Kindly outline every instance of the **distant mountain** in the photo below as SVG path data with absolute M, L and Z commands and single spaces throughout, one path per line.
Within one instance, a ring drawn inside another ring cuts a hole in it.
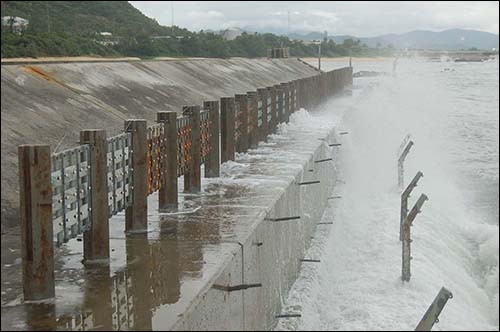
M 308 41 L 315 40 L 322 40 L 324 35 L 322 34 L 324 33 L 316 32 L 309 32 L 307 33 L 290 33 L 289 38 L 292 39 Z
M 391 44 L 397 48 L 435 49 L 454 50 L 474 48 L 491 50 L 493 48 L 499 49 L 499 35 L 481 31 L 461 29 L 452 29 L 439 32 L 417 30 L 402 34 L 389 34 L 373 37 L 357 37 L 345 35 L 335 36 L 328 36 L 337 43 L 341 43 L 348 38 L 358 39 L 363 43 L 371 47 L 383 47 Z M 317 32 L 310 32 L 308 33 L 291 33 L 289 38 L 303 40 L 323 39 L 323 33 Z
M 498 49 L 499 45 L 499 36 L 491 33 L 473 30 L 457 29 L 452 29 L 439 32 L 426 31 L 418 30 L 399 35 L 395 34 L 391 34 L 370 38 L 361 38 L 361 41 L 372 47 L 376 47 L 378 42 L 383 46 L 388 44 L 392 44 L 398 48 L 441 49 L 455 50 L 472 48 L 485 49 L 490 49 L 494 48 Z

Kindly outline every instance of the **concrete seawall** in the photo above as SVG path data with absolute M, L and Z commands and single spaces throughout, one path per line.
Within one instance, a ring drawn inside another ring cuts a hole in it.
M 1 142 L 2 157 L 1 164 L 2 171 L 1 184 L 2 231 L 6 224 L 15 225 L 18 219 L 16 215 L 18 203 L 17 146 L 23 144 L 50 144 L 53 150 L 57 146 L 59 150 L 77 145 L 80 130 L 92 128 L 106 128 L 109 136 L 123 130 L 123 120 L 131 118 L 142 118 L 153 122 L 158 111 L 179 111 L 183 104 L 200 104 L 204 101 L 254 90 L 258 88 L 313 75 L 317 72 L 296 59 L 238 59 L 206 59 L 194 60 L 113 62 L 85 63 L 62 63 L 18 65 L 1 65 L 1 121 L 2 125 Z
M 277 323 L 276 316 L 281 314 L 281 303 L 298 275 L 304 255 L 327 203 L 327 198 L 333 187 L 336 177 L 332 162 L 316 163 L 314 161 L 328 159 L 333 155 L 331 149 L 315 137 L 307 144 L 300 143 L 298 147 L 287 146 L 285 152 L 295 155 L 291 160 L 278 162 L 268 155 L 260 162 L 256 160 L 263 156 L 257 151 L 238 161 L 250 160 L 254 171 L 241 176 L 247 176 L 246 181 L 261 181 L 266 177 L 266 186 L 274 186 L 266 196 L 262 211 L 245 227 L 244 231 L 234 237 L 235 246 L 232 259 L 227 262 L 226 266 L 221 265 L 221 271 L 206 294 L 199 296 L 172 328 L 178 330 L 269 330 Z M 239 291 L 224 292 L 215 286 L 234 287 L 240 285 L 254 285 L 261 284 L 262 286 Z M 326 135 L 325 140 L 330 141 L 334 139 L 333 130 Z M 281 221 L 273 220 L 287 217 L 301 217 L 297 219 Z M 299 183 L 321 181 L 317 184 L 299 185 Z M 266 151 L 271 154 L 277 152 L 273 149 Z
M 292 115 L 291 123 L 282 127 L 278 135 L 272 135 L 268 142 L 237 156 L 236 161 L 223 164 L 221 178 L 204 179 L 202 192 L 198 194 L 181 194 L 180 209 L 175 213 L 162 213 L 156 210 L 157 194 L 149 196 L 148 236 L 124 236 L 124 214 L 119 214 L 110 220 L 111 258 L 110 267 L 84 266 L 80 262 L 82 243 L 71 239 L 56 258 L 56 301 L 45 305 L 22 303 L 19 297 L 2 304 L 2 329 L 72 329 L 83 328 L 147 330 L 252 330 L 271 329 L 277 321 L 275 316 L 281 314 L 281 303 L 297 276 L 307 247 L 326 206 L 328 197 L 336 181 L 335 165 L 336 149 L 326 145 L 335 141 L 333 124 L 316 122 L 303 110 Z M 13 278 L 9 285 L 17 295 L 20 282 Z M 301 217 L 299 219 L 279 220 L 279 218 Z

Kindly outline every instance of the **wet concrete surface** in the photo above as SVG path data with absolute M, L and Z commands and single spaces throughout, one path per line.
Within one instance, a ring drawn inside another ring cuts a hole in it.
M 148 234 L 125 235 L 124 214 L 115 215 L 110 221 L 110 238 L 111 258 L 109 264 L 82 264 L 83 246 L 78 239 L 72 240 L 56 251 L 56 297 L 53 301 L 41 303 L 24 303 L 22 298 L 20 262 L 11 262 L 12 255 L 2 253 L 2 330 L 229 330 L 270 329 L 276 321 L 274 316 L 280 313 L 281 299 L 288 291 L 300 270 L 300 262 L 322 213 L 335 179 L 334 162 L 313 163 L 317 160 L 333 156 L 336 148 L 329 148 L 325 142 L 335 141 L 332 125 L 289 127 L 282 136 L 274 136 L 257 149 L 238 155 L 236 161 L 223 164 L 221 178 L 202 179 L 202 192 L 194 195 L 181 194 L 179 208 L 174 211 L 161 212 L 157 210 L 157 194 L 149 196 Z M 224 287 L 261 283 L 262 286 L 239 291 L 224 291 Z M 300 216 L 299 220 L 274 222 L 272 218 Z M 321 179 L 321 183 L 301 187 L 298 183 Z
M 315 70 L 295 59 L 183 59 L 172 61 L 147 60 L 126 62 L 70 63 L 53 63 L 22 65 L 1 65 L 1 118 L 2 128 L 1 143 L 2 157 L 0 161 L 2 170 L 1 185 L 1 219 L 2 234 L 17 226 L 18 201 L 19 191 L 17 146 L 24 144 L 49 144 L 53 150 L 59 146 L 59 151 L 76 146 L 81 130 L 106 128 L 108 137 L 123 132 L 123 122 L 128 119 L 146 119 L 150 125 L 155 122 L 159 111 L 175 111 L 180 113 L 183 105 L 201 105 L 204 101 L 217 100 L 225 96 L 229 96 L 317 74 Z

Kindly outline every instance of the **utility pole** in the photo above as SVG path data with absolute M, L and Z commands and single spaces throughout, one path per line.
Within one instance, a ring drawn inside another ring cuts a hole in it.
M 171 2 L 171 22 L 172 36 L 174 36 L 174 4 L 172 0 Z
M 318 70 L 321 70 L 321 41 L 317 41 L 315 40 L 311 43 L 319 45 L 318 46 Z
M 50 18 L 49 5 L 49 1 L 46 1 L 46 7 L 47 17 L 47 21 L 48 33 L 52 32 L 51 31 Z
M 318 68 L 321 72 L 321 40 L 318 45 Z
M 288 17 L 287 28 L 287 36 L 289 39 L 290 27 L 290 11 L 286 12 L 288 13 Z
M 14 33 L 13 25 L 14 25 L 15 20 L 14 16 L 10 16 L 8 21 L 9 25 L 9 29 L 10 33 Z

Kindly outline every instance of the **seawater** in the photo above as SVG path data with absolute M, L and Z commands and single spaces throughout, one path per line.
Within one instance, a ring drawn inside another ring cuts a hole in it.
M 369 78 L 355 78 L 352 96 L 333 99 L 321 109 L 308 114 L 335 123 L 338 130 L 350 132 L 338 138 L 342 144 L 336 164 L 340 180 L 333 192 L 343 197 L 332 201 L 323 218 L 334 223 L 329 229 L 320 228 L 318 238 L 308 254 L 322 260 L 320 264 L 305 266 L 287 298 L 282 299 L 286 309 L 302 312 L 302 319 L 281 320 L 276 330 L 304 329 L 311 330 L 413 330 L 441 287 L 450 289 L 455 296 L 447 304 L 433 330 L 498 330 L 499 190 L 499 59 L 478 63 L 430 62 L 423 59 L 399 59 L 393 74 L 393 61 L 353 62 L 354 71 L 375 70 L 388 75 Z M 408 283 L 401 283 L 401 245 L 398 238 L 400 205 L 396 165 L 398 146 L 408 133 L 415 144 L 405 162 L 405 179 L 406 185 L 418 170 L 425 174 L 410 199 L 410 208 L 422 192 L 429 197 L 412 228 L 412 280 Z M 322 62 L 322 69 L 327 70 L 346 65 L 333 62 Z

